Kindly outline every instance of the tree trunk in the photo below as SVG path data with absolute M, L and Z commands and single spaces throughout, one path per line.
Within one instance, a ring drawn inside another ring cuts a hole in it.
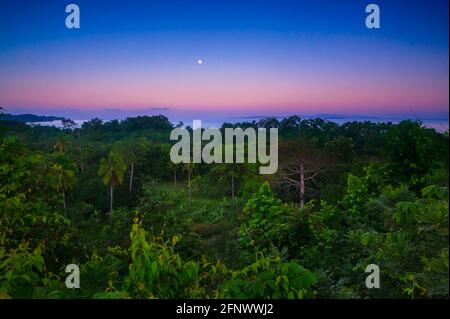
M 133 179 L 134 171 L 134 164 L 132 161 L 131 166 L 131 173 L 129 187 L 129 191 L 131 194 L 132 188 Z
M 177 177 L 176 172 L 176 168 L 174 165 L 173 169 L 174 177 L 174 185 L 176 188 L 177 184 Z
M 192 199 L 191 184 L 191 173 L 192 172 L 188 171 L 188 192 L 189 200 L 189 204 L 191 204 Z
M 305 191 L 304 174 L 304 167 L 302 163 L 300 166 L 300 208 L 303 209 L 304 207 L 304 195 Z
M 110 188 L 110 222 L 112 225 L 113 205 L 113 192 L 114 188 L 112 185 Z
M 232 198 L 234 201 L 235 197 L 235 185 L 234 176 L 234 172 L 231 177 L 232 177 L 231 180 L 232 184 L 231 182 L 232 186 L 231 184 L 232 188 Z

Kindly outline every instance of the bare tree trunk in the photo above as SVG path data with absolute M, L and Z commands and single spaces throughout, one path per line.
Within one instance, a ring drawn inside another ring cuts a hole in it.
M 113 215 L 112 217 L 113 211 L 113 192 L 114 188 L 112 185 L 110 188 L 110 222 L 112 225 L 112 219 Z
M 304 168 L 303 164 L 300 164 L 300 208 L 303 209 L 304 207 L 304 196 L 305 190 L 304 173 Z
M 231 182 L 232 186 L 231 184 L 232 188 L 232 198 L 234 201 L 235 197 L 235 185 L 234 176 L 234 172 L 231 177 L 232 177 L 231 180 L 232 184 Z
M 189 204 L 191 204 L 192 199 L 191 184 L 191 173 L 192 172 L 188 171 L 188 190 L 189 200 Z
M 176 172 L 176 168 L 174 165 L 173 169 L 174 177 L 174 185 L 176 188 L 177 184 L 177 177 Z
M 131 173 L 129 187 L 129 191 L 131 194 L 132 188 L 133 179 L 134 171 L 134 164 L 132 161 L 131 166 Z

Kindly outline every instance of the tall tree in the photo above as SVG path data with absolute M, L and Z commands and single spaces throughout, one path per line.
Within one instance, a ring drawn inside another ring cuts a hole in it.
M 280 144 L 280 152 L 282 155 L 283 161 L 281 165 L 281 178 L 280 183 L 285 185 L 285 187 L 293 187 L 299 191 L 299 200 L 300 208 L 304 208 L 305 200 L 305 194 L 307 190 L 314 191 L 313 185 L 316 185 L 316 178 L 328 168 L 332 163 L 331 158 L 327 157 L 324 152 L 319 150 L 313 145 L 302 139 L 299 139 L 294 142 Z
M 114 147 L 115 150 L 121 153 L 126 163 L 130 168 L 129 188 L 129 192 L 132 193 L 133 181 L 135 174 L 135 164 L 139 161 L 144 157 L 146 151 L 149 149 L 150 145 L 148 141 L 145 138 L 141 137 L 137 139 L 135 138 L 131 138 L 125 139 L 116 144 Z
M 232 199 L 234 200 L 236 195 L 236 190 L 237 180 L 241 177 L 245 170 L 245 165 L 233 162 L 234 163 L 222 163 L 217 165 L 212 168 L 211 172 L 218 176 L 218 180 L 221 181 L 227 180 L 227 183 L 230 183 L 230 190 Z
M 191 204 L 192 200 L 192 181 L 191 183 L 192 178 L 192 174 L 195 169 L 195 167 L 194 163 L 191 162 L 189 163 L 184 164 L 184 170 L 187 172 L 188 176 L 188 190 L 189 204 Z
M 76 166 L 71 163 L 66 156 L 58 156 L 55 163 L 52 164 L 51 169 L 54 176 L 56 180 L 55 183 L 55 188 L 62 194 L 63 202 L 63 208 L 66 212 L 66 195 L 67 191 L 73 187 L 76 182 L 76 176 L 75 178 L 76 170 Z
M 171 169 L 172 167 L 173 172 L 173 176 L 174 184 L 175 188 L 177 185 L 177 170 L 178 164 L 174 163 L 171 161 L 169 161 L 169 165 Z
M 113 197 L 114 189 L 118 184 L 122 184 L 127 167 L 125 161 L 120 153 L 116 151 L 112 150 L 109 154 L 107 158 L 101 158 L 100 165 L 98 173 L 103 179 L 104 184 L 110 187 L 110 221 L 112 224 L 113 206 Z

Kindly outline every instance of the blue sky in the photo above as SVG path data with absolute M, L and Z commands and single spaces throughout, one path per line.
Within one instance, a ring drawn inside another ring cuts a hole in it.
M 138 109 L 165 107 L 187 112 L 193 110 L 241 115 L 262 111 L 266 113 L 409 113 L 412 107 L 416 113 L 448 115 L 448 1 L 373 1 L 381 8 L 381 30 L 365 29 L 365 6 L 371 2 L 358 0 L 330 1 L 114 1 L 83 0 L 73 1 L 81 8 L 81 29 L 69 31 L 65 26 L 65 7 L 70 1 L 37 1 L 3 0 L 0 6 L 0 105 L 33 111 L 44 108 L 99 109 L 111 108 Z M 200 68 L 196 62 L 199 58 L 205 62 Z

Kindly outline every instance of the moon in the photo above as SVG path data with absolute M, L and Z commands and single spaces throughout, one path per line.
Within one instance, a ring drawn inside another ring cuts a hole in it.
M 197 64 L 202 65 L 203 64 L 203 60 L 202 59 L 198 59 L 197 62 Z

